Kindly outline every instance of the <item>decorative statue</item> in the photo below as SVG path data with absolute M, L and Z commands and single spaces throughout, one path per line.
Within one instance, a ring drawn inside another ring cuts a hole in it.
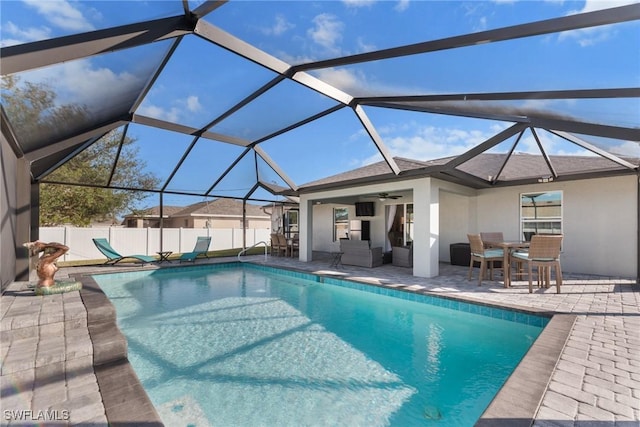
M 28 248 L 31 256 L 37 256 L 41 251 L 44 254 L 39 258 L 36 269 L 37 275 L 39 279 L 38 284 L 38 288 L 48 288 L 55 285 L 54 276 L 58 269 L 56 262 L 57 258 L 65 254 L 69 249 L 68 247 L 60 243 L 54 242 L 46 243 L 39 241 L 25 243 L 24 246 Z

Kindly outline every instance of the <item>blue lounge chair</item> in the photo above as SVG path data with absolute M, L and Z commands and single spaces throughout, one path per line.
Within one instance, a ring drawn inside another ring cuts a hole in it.
M 103 238 L 93 238 L 92 240 L 100 252 L 104 254 L 107 258 L 106 264 L 115 264 L 119 262 L 124 259 L 130 258 L 139 260 L 143 264 L 158 261 L 155 257 L 144 255 L 127 255 L 123 256 L 113 249 L 107 239 Z
M 198 256 L 203 255 L 208 258 L 207 252 L 211 241 L 211 237 L 198 236 L 196 244 L 192 252 L 187 252 L 182 254 L 180 258 L 180 262 L 185 261 L 194 261 Z

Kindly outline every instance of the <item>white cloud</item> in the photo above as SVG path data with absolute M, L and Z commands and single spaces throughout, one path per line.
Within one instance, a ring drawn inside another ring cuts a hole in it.
M 174 123 L 179 123 L 180 111 L 177 107 L 173 107 L 169 109 L 167 109 L 157 106 L 148 104 L 144 104 L 136 111 L 141 115 L 148 116 L 154 118 L 167 121 Z
M 24 74 L 23 80 L 36 84 L 44 83 L 55 88 L 56 97 L 55 101 L 56 105 L 85 105 L 92 111 L 101 111 L 104 100 L 121 98 L 126 99 L 131 98 L 131 93 L 137 93 L 145 82 L 141 78 L 128 72 L 116 73 L 107 68 L 95 68 L 89 59 L 66 62 L 58 66 L 41 68 L 33 70 Z
M 319 70 L 317 74 L 320 79 L 337 88 L 348 93 L 354 93 L 352 92 L 365 85 L 366 77 L 361 73 L 355 71 L 342 69 L 336 69 L 326 68 L 328 69 Z
M 142 103 L 142 104 L 136 112 L 139 114 L 168 121 L 175 123 L 179 123 L 184 120 L 185 114 L 186 112 L 195 113 L 202 110 L 202 106 L 199 101 L 198 97 L 193 95 L 186 98 L 174 100 L 172 107 L 161 107 L 146 101 Z
M 375 0 L 342 0 L 343 3 L 348 7 L 355 8 L 364 7 L 368 7 L 372 5 L 377 1 Z
M 201 111 L 202 107 L 197 96 L 192 95 L 187 98 L 184 102 L 186 106 L 189 111 L 194 112 Z
M 612 38 L 612 25 L 606 25 L 604 26 L 588 28 L 563 32 L 559 34 L 559 40 L 573 39 L 582 47 L 587 47 Z M 637 3 L 637 0 L 586 0 L 582 9 L 570 11 L 568 15 L 590 12 L 598 10 L 612 8 Z
M 351 70 L 327 68 L 314 73 L 317 77 L 329 84 L 353 96 L 378 96 L 403 94 L 407 95 L 418 94 L 425 94 L 425 89 L 398 85 L 393 85 L 369 80 L 363 71 L 355 70 Z
M 480 17 L 474 28 L 476 32 L 477 31 L 483 31 L 487 29 L 487 17 L 485 16 L 481 16 L 483 17 Z
M 141 82 L 139 78 L 132 74 L 125 72 L 118 74 L 107 68 L 91 68 L 91 63 L 88 61 L 74 61 L 59 67 L 59 74 L 57 77 L 56 86 L 62 88 L 70 93 L 73 100 L 78 103 L 90 105 L 95 105 L 105 99 L 113 99 L 114 93 L 126 94 L 131 90 L 139 90 L 141 86 Z M 82 75 L 82 79 L 77 77 Z
M 397 156 L 419 160 L 429 160 L 452 156 L 461 154 L 481 143 L 493 135 L 493 132 L 477 130 L 462 130 L 458 128 L 451 128 L 421 125 L 412 121 L 392 126 L 382 127 L 378 129 L 385 144 L 393 156 Z M 361 164 L 365 165 L 382 160 L 378 153 L 363 160 Z M 391 136 L 399 133 L 406 133 L 402 136 Z
M 357 43 L 359 52 L 370 52 L 376 50 L 376 46 L 373 44 L 368 44 L 364 41 L 362 37 L 358 37 L 357 39 Z
M 640 144 L 636 141 L 624 141 L 617 146 L 613 146 L 608 150 L 612 153 L 622 157 L 629 157 L 640 158 Z
M 263 34 L 268 35 L 273 35 L 278 36 L 295 27 L 295 25 L 287 20 L 283 15 L 279 14 L 275 16 L 275 22 L 269 27 L 262 29 Z
M 394 8 L 395 11 L 399 12 L 403 12 L 409 8 L 410 1 L 408 0 L 399 0 L 395 7 Z
M 95 29 L 93 25 L 83 16 L 82 12 L 69 2 L 65 0 L 49 0 L 45 1 L 39 0 L 23 0 L 24 3 L 35 10 L 53 25 L 59 28 L 75 32 L 80 32 L 91 31 Z
M 314 27 L 307 30 L 307 33 L 314 42 L 335 53 L 339 53 L 339 48 L 335 45 L 342 40 L 342 31 L 344 28 L 344 24 L 333 15 L 325 13 L 316 16 L 313 20 Z
M 405 122 L 378 127 L 378 131 L 383 141 L 393 156 L 401 157 L 425 161 L 459 155 L 477 146 L 510 126 L 510 123 L 494 123 L 486 129 L 473 128 L 463 129 L 459 127 L 447 127 L 422 124 L 412 120 Z M 574 144 L 570 143 L 555 135 L 545 132 L 536 132 L 547 154 L 552 155 L 595 156 L 597 155 Z M 519 140 L 515 152 L 536 155 L 542 155 L 540 149 L 533 135 L 529 131 Z M 626 141 L 618 146 L 610 147 L 608 151 L 623 156 L 631 156 L 640 157 L 640 144 L 632 141 Z M 358 167 L 381 161 L 382 157 L 378 152 L 359 162 Z M 500 145 L 487 151 L 504 154 L 508 150 L 504 144 Z M 509 148 L 514 140 L 510 139 L 507 144 Z M 362 137 L 367 135 L 358 134 Z
M 51 29 L 45 26 L 38 27 L 20 28 L 12 22 L 10 20 L 3 28 L 4 32 L 16 38 L 14 39 L 5 39 L 3 36 L 2 45 L 6 46 L 47 39 L 51 37 Z
M 586 0 L 584 5 L 582 9 L 572 13 L 581 13 L 610 8 L 617 7 L 630 4 L 637 3 L 637 0 Z

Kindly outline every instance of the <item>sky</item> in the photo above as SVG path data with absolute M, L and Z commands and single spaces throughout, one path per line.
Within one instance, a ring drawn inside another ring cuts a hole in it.
M 203 18 L 208 22 L 291 65 L 377 50 L 623 5 L 632 1 L 497 0 L 493 1 L 377 1 L 371 0 L 295 1 L 231 1 Z M 353 96 L 434 94 L 631 87 L 640 87 L 640 23 L 636 22 L 463 48 L 309 72 Z M 193 35 L 184 39 L 136 113 L 193 127 L 200 128 L 276 75 L 271 71 L 248 62 Z M 2 0 L 0 43 L 3 47 L 181 14 L 181 1 L 126 1 Z M 383 159 L 353 112 L 347 108 L 259 145 L 298 185 Z M 56 83 L 58 103 L 81 102 L 100 112 L 102 100 L 117 91 L 124 98 L 143 85 L 169 48 L 169 41 L 149 46 L 76 61 L 23 73 L 24 81 Z M 503 122 L 367 107 L 363 108 L 393 156 L 425 160 L 460 154 L 512 124 Z M 253 140 L 337 104 L 333 101 L 288 80 L 248 107 L 210 130 Z M 502 105 L 546 109 L 591 121 L 629 127 L 640 127 L 640 100 L 612 100 L 533 101 Z M 242 150 L 235 146 L 212 141 L 196 147 L 167 189 L 197 192 L 205 191 Z M 192 138 L 133 124 L 130 131 L 137 139 L 138 152 L 147 159 L 147 169 L 166 180 Z M 221 194 L 236 196 L 246 190 L 245 174 L 251 174 L 252 163 L 243 161 L 222 185 Z M 552 154 L 589 154 L 584 150 L 543 132 L 543 145 Z M 616 154 L 640 156 L 640 149 L 635 141 L 590 141 Z M 517 152 L 540 153 L 530 133 L 518 144 Z M 164 204 L 185 204 L 183 198 L 167 195 Z M 263 165 L 274 183 L 283 181 Z M 494 149 L 506 153 L 508 143 Z M 158 204 L 154 196 L 148 204 Z M 200 2 L 189 2 L 193 9 Z

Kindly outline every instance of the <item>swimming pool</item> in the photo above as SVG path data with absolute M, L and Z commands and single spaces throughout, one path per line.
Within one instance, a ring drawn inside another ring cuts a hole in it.
M 541 332 L 547 318 L 466 303 L 250 264 L 223 264 L 93 276 L 117 309 L 118 324 L 129 341 L 129 360 L 166 425 L 283 426 L 349 425 L 354 426 L 409 426 L 413 425 L 472 426 Z

